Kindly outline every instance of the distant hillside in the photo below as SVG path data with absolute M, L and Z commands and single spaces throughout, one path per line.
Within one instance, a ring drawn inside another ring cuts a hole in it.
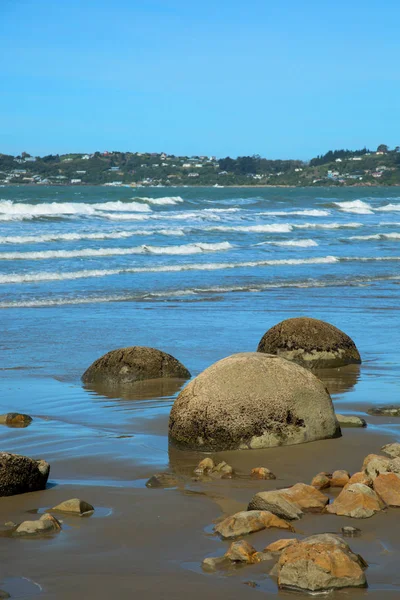
M 356 151 L 348 150 L 335 150 L 314 158 L 308 163 L 298 160 L 270 160 L 257 155 L 232 158 L 221 158 L 202 156 L 176 156 L 163 153 L 97 152 L 90 154 L 73 154 L 33 157 L 24 152 L 19 156 L 0 154 L 0 184 L 75 185 L 108 185 L 177 186 L 194 185 L 198 186 L 271 185 L 304 186 L 339 185 L 400 185 L 400 147 L 391 150 L 382 143 L 375 152 L 364 149 Z

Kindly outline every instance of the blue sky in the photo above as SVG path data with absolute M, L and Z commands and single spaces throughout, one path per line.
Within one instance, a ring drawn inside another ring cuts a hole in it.
M 258 153 L 269 158 L 308 158 L 334 148 L 400 144 L 399 110 L 400 104 L 400 3 L 396 0 L 339 0 L 330 3 L 313 0 L 228 0 L 194 2 L 177 0 L 62 0 L 0 0 L 0 152 L 17 154 L 25 150 L 36 155 L 60 152 L 105 150 L 160 151 L 177 154 L 245 155 Z

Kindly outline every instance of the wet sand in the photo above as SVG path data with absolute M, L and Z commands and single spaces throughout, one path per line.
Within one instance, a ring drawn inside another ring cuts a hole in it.
M 371 452 L 379 452 L 383 444 L 393 441 L 398 419 L 364 415 L 365 406 L 346 400 L 346 412 L 363 414 L 369 424 L 367 429 L 343 429 L 343 438 L 264 450 L 220 452 L 213 455 L 216 460 L 225 460 L 235 468 L 236 475 L 233 479 L 208 482 L 192 481 L 193 470 L 203 455 L 197 452 L 183 452 L 167 445 L 168 414 L 173 397 L 142 400 L 123 400 L 101 397 L 90 391 L 90 401 L 99 404 L 93 408 L 84 398 L 80 387 L 54 382 L 55 389 L 68 410 L 62 411 L 51 401 L 51 414 L 37 415 L 32 425 L 25 429 L 2 429 L 4 447 L 34 456 L 45 456 L 52 466 L 48 490 L 2 499 L 0 505 L 0 524 L 32 518 L 30 511 L 41 511 L 71 497 L 79 497 L 93 504 L 97 511 L 90 517 L 61 516 L 64 530 L 52 537 L 33 539 L 16 539 L 1 537 L 3 588 L 20 598 L 45 598 L 61 600 L 73 598 L 129 598 L 139 593 L 143 598 L 220 598 L 222 594 L 232 599 L 255 598 L 259 592 L 293 598 L 293 594 L 278 592 L 275 580 L 267 575 L 273 563 L 234 568 L 215 574 L 203 573 L 200 565 L 203 557 L 224 554 L 230 543 L 212 536 L 212 524 L 223 516 L 245 509 L 251 497 L 258 491 L 288 486 L 300 481 L 308 483 L 321 470 L 331 471 L 341 468 L 354 472 L 359 470 L 364 457 Z M 370 565 L 367 571 L 369 589 L 335 592 L 332 597 L 400 598 L 398 511 L 390 509 L 369 519 L 358 520 L 328 515 L 306 515 L 294 525 L 298 536 L 327 532 L 340 532 L 341 526 L 352 525 L 361 528 L 362 536 L 350 540 L 350 547 L 364 557 Z M 172 489 L 147 489 L 145 481 L 156 471 L 171 471 L 182 478 L 182 485 Z M 293 534 L 277 530 L 268 530 L 246 537 L 259 551 L 273 541 Z M 250 469 L 257 466 L 268 466 L 278 477 L 271 481 L 254 481 L 249 478 Z M 336 389 L 351 389 L 357 382 L 344 371 L 337 374 Z M 252 580 L 259 587 L 253 588 L 243 584 Z M 329 496 L 334 497 L 340 490 L 329 490 Z M 129 418 L 134 412 L 135 432 Z M 340 396 L 336 404 L 339 413 Z

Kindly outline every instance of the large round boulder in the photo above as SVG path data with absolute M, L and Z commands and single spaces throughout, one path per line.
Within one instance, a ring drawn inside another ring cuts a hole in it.
M 102 384 L 109 387 L 118 386 L 126 386 L 140 381 L 167 378 L 186 379 L 190 378 L 190 372 L 176 359 L 172 356 L 155 348 L 136 346 L 118 349 L 111 351 L 95 361 L 85 372 L 82 377 L 83 382 L 90 385 Z
M 274 354 L 310 369 L 318 369 L 338 367 L 350 364 L 357 364 L 361 363 L 360 355 L 354 343 L 350 337 L 334 326 L 326 322 L 308 317 L 300 317 L 284 320 L 267 331 L 260 341 L 257 352 Z
M 50 470 L 50 466 L 46 461 L 33 459 L 27 457 L 6 452 L 0 452 L 0 497 L 8 496 L 41 490 L 45 490 Z
M 190 382 L 178 396 L 172 408 L 169 423 L 170 440 L 181 447 L 207 451 L 261 448 L 295 444 L 339 436 L 340 430 L 333 408 L 331 398 L 321 381 L 306 369 L 276 356 L 259 353 L 239 353 L 226 358 L 212 365 Z

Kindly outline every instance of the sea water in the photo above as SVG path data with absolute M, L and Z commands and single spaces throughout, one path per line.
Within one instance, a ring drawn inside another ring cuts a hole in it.
M 0 188 L 0 228 L 1 412 L 16 410 L 58 421 L 59 430 L 53 426 L 52 433 L 59 441 L 57 448 L 47 440 L 45 423 L 35 420 L 40 436 L 1 431 L 5 450 L 41 454 L 56 461 L 64 449 L 78 456 L 83 447 L 75 444 L 85 430 L 85 452 L 102 452 L 100 443 L 93 445 L 92 429 L 108 427 L 107 431 L 132 430 L 148 436 L 151 418 L 169 411 L 174 397 L 137 402 L 129 421 L 117 398 L 104 413 L 100 397 L 82 388 L 79 378 L 92 361 L 111 349 L 132 345 L 152 346 L 173 354 L 195 375 L 215 361 L 234 352 L 255 350 L 263 333 L 282 319 L 305 315 L 326 320 L 347 332 L 355 341 L 363 358 L 363 366 L 351 391 L 353 402 L 372 403 L 400 400 L 399 346 L 398 342 L 400 275 L 400 193 L 397 188 L 148 188 L 12 186 Z M 156 430 L 151 442 L 167 450 L 167 430 Z M 338 393 L 335 400 L 344 412 L 349 395 Z

